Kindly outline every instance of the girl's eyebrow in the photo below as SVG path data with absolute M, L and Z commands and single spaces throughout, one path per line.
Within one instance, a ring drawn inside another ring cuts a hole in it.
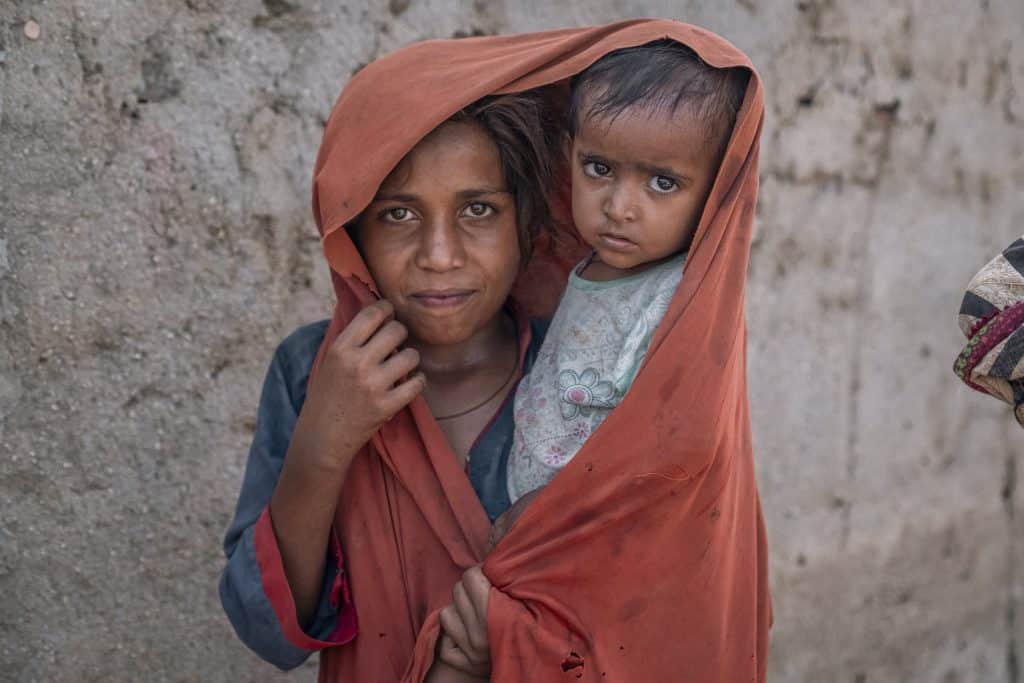
M 410 203 L 419 200 L 418 196 L 411 194 L 396 193 L 392 194 L 383 192 L 376 195 L 373 200 L 374 202 L 381 201 L 393 201 Z
M 485 187 L 470 188 L 459 191 L 456 195 L 460 200 L 471 199 L 489 195 L 500 194 L 508 194 L 509 190 L 503 188 Z M 413 203 L 420 200 L 419 195 L 398 192 L 394 193 L 383 192 L 378 194 L 374 198 L 373 202 L 386 201 L 391 201 L 407 203 Z
M 500 194 L 508 194 L 509 190 L 502 188 L 482 187 L 480 188 L 472 188 L 459 191 L 456 195 L 462 200 L 478 198 L 489 195 Z

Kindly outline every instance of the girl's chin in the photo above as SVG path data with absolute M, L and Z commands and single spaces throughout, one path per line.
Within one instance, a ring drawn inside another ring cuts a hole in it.
M 400 319 L 407 327 L 411 338 L 420 343 L 435 346 L 451 346 L 465 343 L 495 322 L 495 318 L 502 310 L 500 306 L 489 315 L 478 306 L 471 306 L 459 314 L 433 315 L 428 311 L 418 307 L 399 312 Z
M 456 321 L 448 321 L 444 323 L 431 322 L 426 324 L 422 321 L 409 321 L 409 329 L 410 337 L 424 344 L 432 346 L 450 346 L 463 343 L 473 336 L 474 331 L 469 324 L 461 324 Z

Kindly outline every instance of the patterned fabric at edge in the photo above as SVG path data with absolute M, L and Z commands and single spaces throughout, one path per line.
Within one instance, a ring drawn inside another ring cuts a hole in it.
M 1017 240 L 976 274 L 969 284 L 960 309 L 959 324 L 968 341 L 954 364 L 954 371 L 963 381 L 976 390 L 993 396 L 1013 406 L 1015 415 L 1019 423 L 1024 427 L 1024 237 Z

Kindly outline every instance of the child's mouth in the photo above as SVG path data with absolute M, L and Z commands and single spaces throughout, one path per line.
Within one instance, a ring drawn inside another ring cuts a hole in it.
M 610 233 L 603 233 L 598 235 L 598 238 L 604 247 L 612 251 L 617 251 L 622 252 L 635 250 L 637 246 L 635 242 L 623 237 L 614 235 Z

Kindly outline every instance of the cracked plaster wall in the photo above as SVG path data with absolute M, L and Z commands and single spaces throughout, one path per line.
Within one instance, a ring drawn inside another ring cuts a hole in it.
M 775 606 L 771 681 L 1019 682 L 1024 652 L 1019 478 L 1024 435 L 1002 407 L 957 385 L 949 367 L 961 341 L 954 322 L 962 287 L 977 268 L 1024 230 L 1024 5 L 1017 0 L 860 2 L 736 0 L 548 2 L 409 0 L 346 3 L 309 0 L 2 1 L 0 11 L 0 679 L 16 681 L 313 680 L 312 665 L 289 675 L 275 674 L 235 640 L 215 598 L 221 538 L 237 492 L 262 375 L 274 345 L 293 327 L 329 313 L 329 286 L 308 208 L 310 170 L 328 109 L 351 72 L 388 50 L 421 38 L 523 31 L 657 14 L 702 24 L 727 36 L 752 56 L 767 83 L 768 113 L 762 155 L 763 180 L 749 290 L 750 372 L 759 475 L 770 535 Z M 25 34 L 29 19 L 41 28 L 35 41 Z

